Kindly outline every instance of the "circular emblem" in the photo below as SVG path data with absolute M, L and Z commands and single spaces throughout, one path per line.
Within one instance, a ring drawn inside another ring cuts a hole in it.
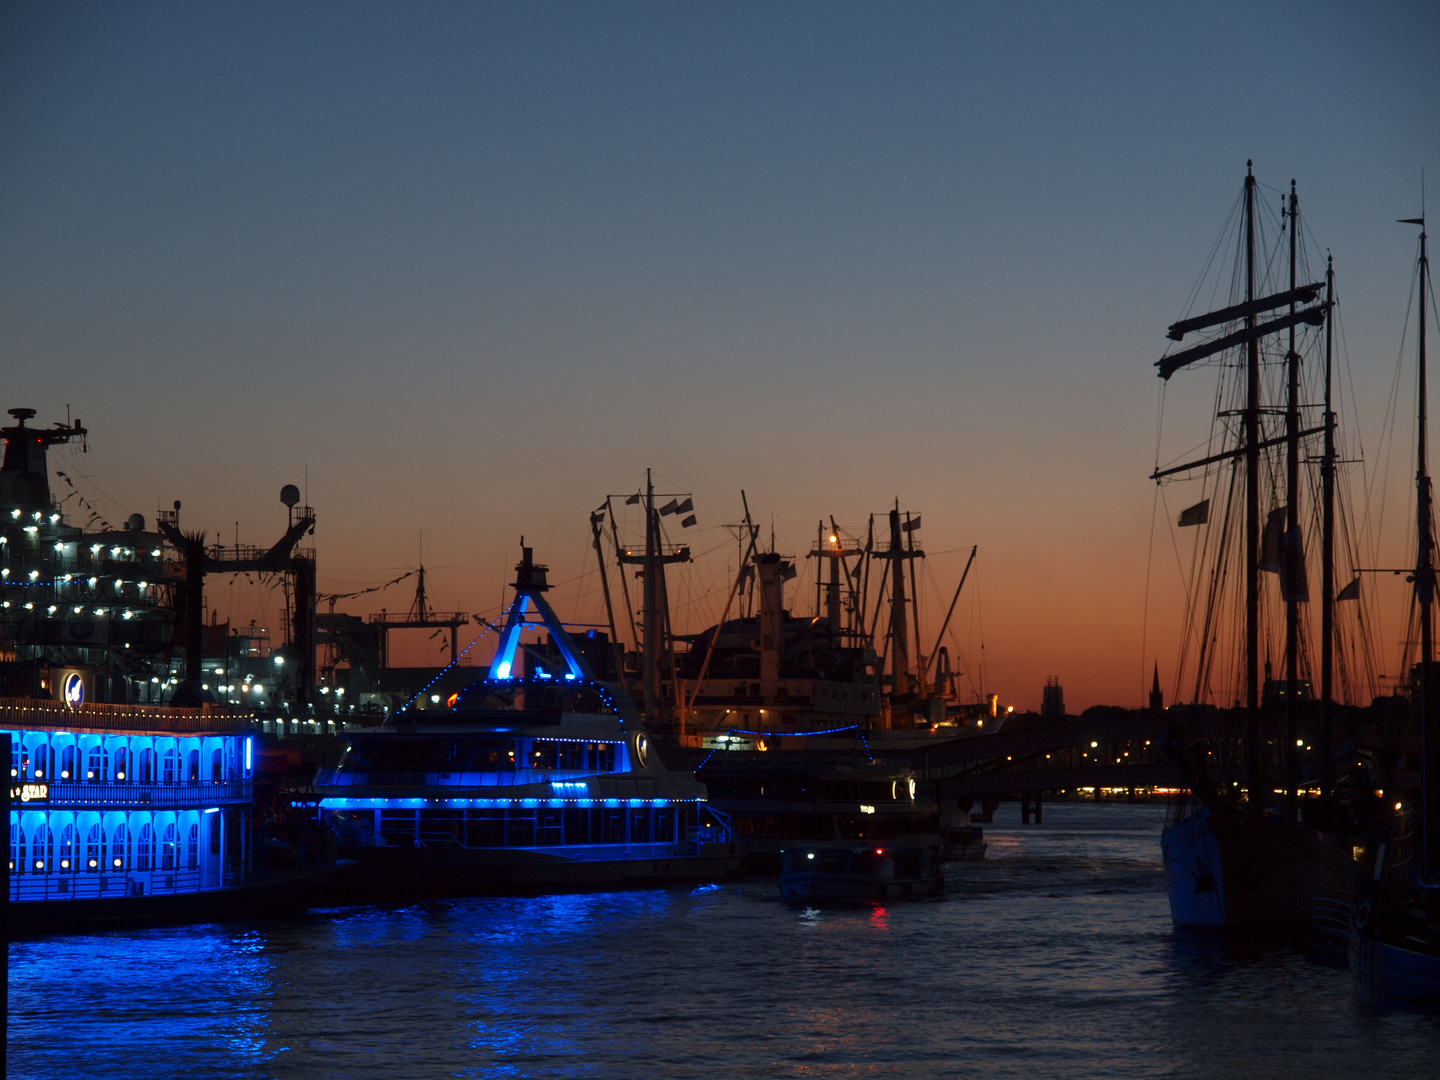
M 67 705 L 74 706 L 84 702 L 84 683 L 81 674 L 72 672 L 66 678 L 63 685 L 64 700 Z
M 642 768 L 647 768 L 647 760 L 648 742 L 647 737 L 643 734 L 636 734 L 634 741 L 634 745 L 635 753 L 638 765 Z

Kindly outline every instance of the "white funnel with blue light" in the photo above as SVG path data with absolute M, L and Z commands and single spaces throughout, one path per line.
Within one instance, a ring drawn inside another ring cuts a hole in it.
M 522 546 L 522 561 L 517 565 L 516 596 L 500 635 L 499 644 L 490 672 L 490 681 L 504 681 L 513 679 L 515 656 L 523 630 L 538 623 L 526 617 L 532 603 L 539 617 L 538 624 L 543 624 L 562 656 L 568 669 L 562 677 L 565 681 L 593 680 L 594 676 L 584 658 L 542 594 L 548 590 L 546 566 L 533 563 L 532 548 Z M 542 670 L 532 672 L 534 678 L 549 679 L 555 676 Z

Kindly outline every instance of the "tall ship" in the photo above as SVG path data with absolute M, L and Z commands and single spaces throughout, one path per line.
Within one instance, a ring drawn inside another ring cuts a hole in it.
M 1283 201 L 1278 230 L 1268 231 L 1254 170 L 1248 170 L 1232 221 L 1238 223 L 1227 305 L 1173 323 L 1171 341 L 1201 340 L 1164 356 L 1157 365 L 1163 379 L 1207 361 L 1218 371 L 1217 408 L 1203 457 L 1154 471 L 1155 482 L 1199 481 L 1202 498 L 1179 514 L 1178 529 L 1195 528 L 1194 568 L 1187 582 L 1186 641 L 1177 679 L 1193 679 L 1193 696 L 1177 712 L 1208 710 L 1233 717 L 1236 737 L 1229 747 L 1169 745 L 1191 776 L 1190 795 L 1163 832 L 1162 846 L 1172 918 L 1176 926 L 1226 930 L 1309 929 L 1318 901 L 1347 903 L 1355 892 L 1360 858 L 1396 813 L 1385 809 L 1353 750 L 1341 758 L 1336 747 L 1354 745 L 1354 730 L 1337 733 L 1337 670 L 1359 685 L 1360 673 L 1336 668 L 1341 636 L 1337 602 L 1359 606 L 1358 555 L 1337 529 L 1337 416 L 1332 402 L 1335 290 L 1333 266 L 1319 279 L 1303 265 L 1302 223 L 1294 181 Z M 1208 765 L 1233 747 L 1247 781 L 1222 790 L 1207 775 Z M 1315 547 L 1320 551 L 1321 625 L 1310 626 L 1309 585 Z M 1348 562 L 1352 580 L 1337 595 L 1336 570 Z M 1318 498 L 1308 504 L 1311 465 L 1318 465 Z M 1319 657 L 1309 657 L 1304 643 L 1318 629 Z M 1307 675 L 1318 667 L 1318 700 Z M 1279 655 L 1281 670 L 1274 673 L 1270 658 Z
M 440 707 L 397 710 L 378 732 L 353 734 L 337 766 L 321 770 L 314 781 L 322 821 L 339 836 L 340 853 L 358 864 L 340 884 L 342 898 L 367 900 L 604 888 L 720 878 L 738 866 L 742 852 L 724 815 L 708 805 L 705 787 L 690 772 L 669 770 L 656 752 L 640 713 L 622 687 L 598 678 L 591 660 L 546 601 L 547 571 L 524 547 L 510 604 L 487 675 L 452 693 Z
M 1424 216 L 1401 221 L 1419 226 L 1418 289 L 1416 495 L 1412 614 L 1418 623 L 1419 650 L 1414 718 L 1417 729 L 1420 770 L 1420 810 L 1417 821 L 1401 820 L 1375 848 L 1348 926 L 1348 960 L 1361 996 L 1372 1001 L 1399 1000 L 1434 1007 L 1440 1000 L 1440 797 L 1436 767 L 1436 698 L 1440 692 L 1433 652 L 1433 611 L 1435 590 L 1433 489 L 1428 471 L 1427 303 L 1433 304 Z

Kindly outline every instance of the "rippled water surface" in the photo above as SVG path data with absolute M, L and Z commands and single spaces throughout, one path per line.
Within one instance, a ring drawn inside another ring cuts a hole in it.
M 781 905 L 773 881 L 750 880 L 714 887 L 329 911 L 286 922 L 121 932 L 11 946 L 11 1077 L 550 1077 L 1265 1077 L 1440 1076 L 1440 1017 L 1408 1012 L 1358 1007 L 1348 973 L 1288 947 L 1240 952 L 1170 928 L 1158 850 L 1162 808 L 1048 804 L 1045 825 L 1021 827 L 1012 803 L 987 830 L 988 861 L 948 867 L 945 900 L 854 911 L 818 911 Z

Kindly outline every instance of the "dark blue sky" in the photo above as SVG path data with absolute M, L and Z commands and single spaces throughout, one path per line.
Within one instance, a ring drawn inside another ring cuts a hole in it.
M 412 561 L 421 529 L 445 606 L 493 607 L 522 531 L 567 579 L 581 571 L 588 510 L 651 467 L 696 496 L 705 527 L 737 519 L 742 486 L 785 550 L 803 550 L 822 515 L 857 525 L 895 497 L 925 513 L 927 545 L 936 552 L 978 543 L 993 688 L 1030 704 L 1046 674 L 1060 673 L 1074 704 L 1137 697 L 1157 385 L 1152 367 L 1237 193 L 1247 157 L 1276 189 L 1296 176 L 1310 232 L 1336 255 L 1362 423 L 1377 427 L 1394 368 L 1415 237 L 1391 222 L 1418 212 L 1422 167 L 1440 184 L 1440 10 L 1430 4 L 841 5 L 51 4 L 9 4 L 0 15 L 0 334 L 8 401 L 57 419 L 68 404 L 91 428 L 90 483 L 127 513 L 183 499 L 186 525 L 260 542 L 283 527 L 277 488 L 308 473 L 325 581 L 377 581 Z M 959 574 L 958 554 L 931 560 L 943 589 Z M 1174 599 L 1161 597 L 1156 626 L 1174 622 Z M 219 594 L 243 618 L 259 601 Z

